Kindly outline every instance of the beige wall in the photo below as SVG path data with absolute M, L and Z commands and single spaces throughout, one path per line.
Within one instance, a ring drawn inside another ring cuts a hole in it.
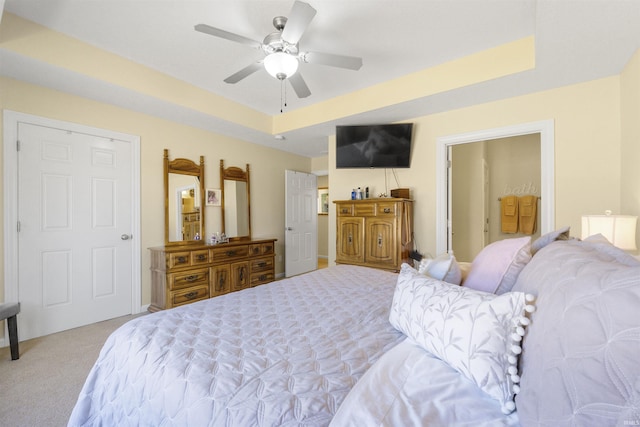
M 169 149 L 170 158 L 183 157 L 197 161 L 200 155 L 205 156 L 205 185 L 210 188 L 220 188 L 219 169 L 220 159 L 224 159 L 226 166 L 238 166 L 242 168 L 248 163 L 251 168 L 252 233 L 254 237 L 277 238 L 276 249 L 276 273 L 284 272 L 284 169 L 310 171 L 311 159 L 252 144 L 166 120 L 13 80 L 0 78 L 0 108 L 140 136 L 141 167 L 141 270 L 142 304 L 150 303 L 150 284 L 148 247 L 163 245 L 164 238 L 163 148 Z M 207 231 L 220 230 L 220 207 L 206 207 Z M 0 286 L 0 300 L 3 300 L 4 288 Z M 4 275 L 4 265 L 0 272 Z
M 489 205 L 489 243 L 512 237 L 524 237 L 522 233 L 510 234 L 502 233 L 500 217 L 501 213 L 499 198 L 509 195 L 515 195 L 519 196 L 530 195 L 541 196 L 541 181 L 540 134 L 530 134 L 487 141 L 487 159 L 489 164 L 490 176 Z M 540 202 L 538 203 L 537 230 L 532 236 L 533 240 L 540 236 Z
M 415 237 L 422 250 L 435 255 L 436 217 L 436 139 L 444 136 L 552 119 L 555 125 L 555 227 L 570 225 L 574 235 L 580 235 L 580 216 L 586 212 L 604 212 L 605 208 L 619 211 L 621 207 L 621 119 L 621 77 L 614 76 L 585 83 L 417 118 L 411 121 L 415 123 L 415 130 L 411 169 L 396 169 L 398 182 L 389 177 L 389 188 L 409 187 L 415 202 Z M 376 195 L 384 186 L 384 170 L 352 170 L 335 168 L 335 136 L 329 143 L 329 167 L 332 198 L 348 198 L 352 187 L 365 183 L 375 189 Z M 330 242 L 335 241 L 335 211 L 330 211 Z M 640 192 L 637 186 L 624 196 L 625 201 L 638 198 Z M 624 86 L 636 85 L 639 79 L 636 72 Z M 625 150 L 632 151 L 638 140 L 625 143 Z M 330 262 L 335 261 L 335 247 L 330 247 Z
M 621 75 L 621 103 L 622 107 L 621 116 L 621 193 L 621 204 L 619 213 L 640 216 L 640 50 L 638 50 L 628 63 Z M 636 244 L 640 246 L 640 226 L 638 226 L 636 237 Z

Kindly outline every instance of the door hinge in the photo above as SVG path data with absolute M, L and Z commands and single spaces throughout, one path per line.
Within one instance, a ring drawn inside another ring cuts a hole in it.
M 16 151 L 20 152 L 18 151 L 20 151 L 21 144 L 20 146 L 20 142 L 18 139 L 16 142 Z
M 20 221 L 17 221 L 17 232 L 19 233 L 21 230 L 21 225 Z
M 446 160 L 446 165 L 447 169 L 448 169 L 452 167 L 452 163 L 451 160 Z

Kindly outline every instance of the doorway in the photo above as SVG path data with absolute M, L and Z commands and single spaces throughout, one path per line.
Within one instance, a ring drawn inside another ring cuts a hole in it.
M 540 133 L 529 134 L 451 146 L 450 152 L 451 172 L 451 197 L 452 201 L 451 222 L 452 245 L 457 261 L 470 262 L 488 244 L 508 238 L 526 236 L 519 230 L 503 230 L 501 226 L 501 202 L 504 197 L 513 196 L 520 197 L 530 195 L 540 197 Z M 539 223 L 539 211 L 536 210 L 535 230 L 530 234 L 533 240 L 540 236 Z
M 436 224 L 436 250 L 438 254 L 451 250 L 456 251 L 453 241 L 452 230 L 452 207 L 451 169 L 448 156 L 455 145 L 534 134 L 540 134 L 540 201 L 539 205 L 540 217 L 539 229 L 542 234 L 552 231 L 555 225 L 554 182 L 554 124 L 552 120 L 535 122 L 501 128 L 491 129 L 437 138 L 437 154 L 436 171 L 437 175 L 436 198 L 437 213 Z
M 14 112 L 4 111 L 5 251 L 5 301 L 21 301 L 22 311 L 19 320 L 20 338 L 24 340 L 140 311 L 139 137 Z M 21 141 L 15 147 L 10 141 Z

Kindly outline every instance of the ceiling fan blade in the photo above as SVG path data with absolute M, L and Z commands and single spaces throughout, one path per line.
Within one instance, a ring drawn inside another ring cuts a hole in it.
M 204 24 L 199 24 L 194 27 L 196 31 L 204 33 L 218 37 L 250 46 L 256 48 L 260 49 L 263 45 L 259 42 L 246 37 L 223 30 Z
M 282 39 L 292 44 L 297 44 L 313 18 L 316 14 L 316 10 L 308 4 L 300 1 L 295 1 L 293 5 L 288 18 L 281 35 Z
M 332 54 L 315 52 L 306 52 L 299 55 L 302 60 L 308 63 L 324 65 L 336 67 L 353 70 L 359 70 L 362 66 L 362 58 Z
M 306 83 L 299 72 L 288 78 L 298 98 L 305 98 L 311 95 L 311 93 Z
M 234 84 L 254 73 L 262 68 L 262 60 L 257 62 L 253 63 L 242 69 L 230 76 L 225 79 L 224 78 L 224 82 Z

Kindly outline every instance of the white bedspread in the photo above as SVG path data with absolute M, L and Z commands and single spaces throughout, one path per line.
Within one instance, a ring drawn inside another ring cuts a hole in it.
M 70 426 L 91 425 L 114 426 L 144 425 L 155 426 L 258 426 L 289 425 L 324 426 L 328 424 L 353 385 L 382 354 L 403 340 L 404 336 L 390 325 L 388 316 L 397 277 L 394 273 L 360 267 L 342 265 L 177 308 L 143 316 L 124 325 L 109 337 L 86 381 L 69 422 Z

